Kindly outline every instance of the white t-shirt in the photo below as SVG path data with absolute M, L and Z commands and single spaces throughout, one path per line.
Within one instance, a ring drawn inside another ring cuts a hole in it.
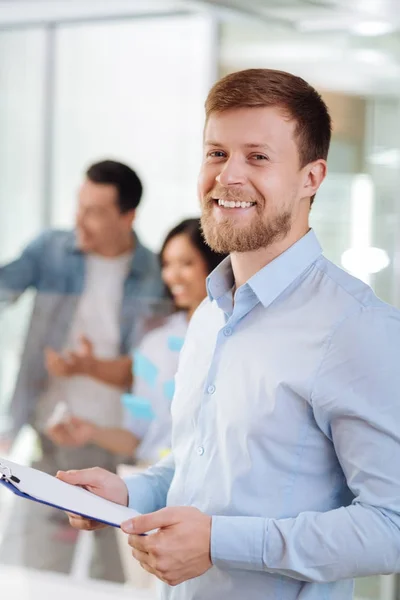
M 124 283 L 132 260 L 132 254 L 128 253 L 115 258 L 108 258 L 92 254 L 87 256 L 85 284 L 83 293 L 79 300 L 71 326 L 65 350 L 75 351 L 79 349 L 81 336 L 88 338 L 93 345 L 94 355 L 99 358 L 110 359 L 118 357 L 120 353 L 120 313 L 123 296 Z M 50 378 L 49 385 L 39 404 L 37 424 L 40 429 L 44 426 L 59 403 L 65 403 L 71 413 L 81 418 L 92 421 L 101 426 L 119 427 L 122 421 L 121 390 L 86 376 L 79 376 L 64 378 Z

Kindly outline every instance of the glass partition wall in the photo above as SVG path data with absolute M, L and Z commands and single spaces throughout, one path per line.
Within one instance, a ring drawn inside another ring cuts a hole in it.
M 110 158 L 128 163 L 137 171 L 144 184 L 144 198 L 138 213 L 136 228 L 143 242 L 157 251 L 166 232 L 183 217 L 199 213 L 195 184 L 200 159 L 204 98 L 215 77 L 215 24 L 207 15 L 170 16 L 162 17 L 147 18 L 51 25 L 47 27 L 0 31 L 0 263 L 15 257 L 26 243 L 46 227 L 69 228 L 73 226 L 77 189 L 86 168 L 94 161 Z M 7 426 L 7 410 L 13 389 L 31 305 L 31 297 L 28 293 L 15 306 L 0 314 L 0 430 Z
M 157 250 L 166 231 L 181 218 L 198 213 L 196 181 L 200 157 L 204 99 L 211 82 L 219 75 L 243 68 L 261 66 L 284 69 L 302 75 L 320 90 L 332 113 L 334 125 L 328 177 L 317 196 L 312 211 L 312 223 L 328 257 L 372 285 L 380 297 L 400 307 L 400 209 L 400 35 L 392 34 L 369 39 L 339 32 L 302 32 L 277 21 L 221 18 L 216 28 L 214 16 L 203 13 L 182 16 L 76 22 L 0 31 L 0 262 L 10 259 L 45 226 L 68 228 L 73 225 L 76 190 L 86 165 L 106 157 L 124 160 L 136 169 L 144 181 L 145 193 L 136 228 L 145 243 Z M 22 302 L 0 315 L 0 430 L 6 424 L 7 408 L 12 392 L 32 298 L 27 294 Z M 356 590 L 357 600 L 395 600 L 395 579 L 389 576 L 357 581 Z

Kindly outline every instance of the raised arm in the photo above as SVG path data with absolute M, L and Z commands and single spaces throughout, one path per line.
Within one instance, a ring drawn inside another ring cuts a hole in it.
M 0 267 L 0 310 L 8 304 L 14 301 L 26 290 L 30 287 L 37 287 L 40 274 L 40 268 L 48 236 L 48 233 L 43 233 L 25 247 L 20 256 L 12 262 Z

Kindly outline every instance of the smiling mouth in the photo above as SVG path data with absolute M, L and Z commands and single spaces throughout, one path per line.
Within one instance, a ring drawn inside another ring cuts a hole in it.
M 232 209 L 239 208 L 243 209 L 250 208 L 256 204 L 255 202 L 237 201 L 230 200 L 226 200 L 215 198 L 213 198 L 214 203 L 221 207 L 226 208 Z
M 186 292 L 186 286 L 184 286 L 180 284 L 176 284 L 170 287 L 170 289 L 171 293 L 174 295 L 180 295 Z

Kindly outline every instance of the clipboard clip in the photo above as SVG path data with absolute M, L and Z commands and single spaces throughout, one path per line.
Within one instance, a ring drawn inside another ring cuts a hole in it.
M 11 470 L 9 466 L 2 464 L 0 461 L 0 479 L 3 479 L 10 482 L 11 483 L 20 483 L 20 479 L 16 477 L 13 475 Z

